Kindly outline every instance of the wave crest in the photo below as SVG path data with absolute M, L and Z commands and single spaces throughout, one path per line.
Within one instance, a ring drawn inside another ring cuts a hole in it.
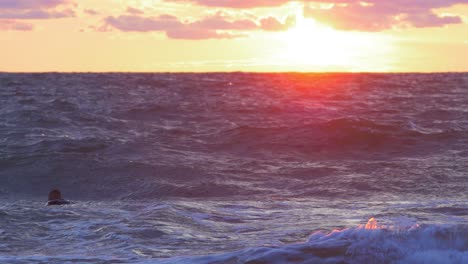
M 468 229 L 464 226 L 424 225 L 414 225 L 410 227 L 391 226 L 393 227 L 373 226 L 377 228 L 358 227 L 339 230 L 335 230 L 329 233 L 323 232 L 317 232 L 311 235 L 308 241 L 304 243 L 271 248 L 267 247 L 253 248 L 221 255 L 208 256 L 189 258 L 176 258 L 164 263 L 269 263 L 273 264 L 280 263 L 348 263 L 352 264 L 369 263 L 427 263 L 444 264 L 448 263 L 457 264 L 467 263 L 468 257 Z

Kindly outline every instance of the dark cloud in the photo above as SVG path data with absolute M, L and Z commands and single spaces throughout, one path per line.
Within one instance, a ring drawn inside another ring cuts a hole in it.
M 199 20 L 188 22 L 183 22 L 175 16 L 169 15 L 163 15 L 156 17 L 147 17 L 136 15 L 132 15 L 110 16 L 105 19 L 105 28 L 112 28 L 127 32 L 154 32 L 156 31 L 165 32 L 169 38 L 182 39 L 204 39 L 237 38 L 247 36 L 241 32 L 256 30 L 285 30 L 293 24 L 292 18 L 287 19 L 283 24 L 274 17 L 270 17 L 260 20 L 260 24 L 253 20 L 247 19 L 237 19 L 228 17 L 221 13 L 203 18 Z M 233 30 L 242 33 L 232 33 Z

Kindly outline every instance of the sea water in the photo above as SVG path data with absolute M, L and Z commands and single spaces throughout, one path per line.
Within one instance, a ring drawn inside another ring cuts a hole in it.
M 468 74 L 262 74 L 258 73 L 142 74 L 18 74 L 0 73 L 0 263 L 468 263 Z M 74 203 L 62 206 L 45 206 L 48 191 L 58 187 L 65 198 Z

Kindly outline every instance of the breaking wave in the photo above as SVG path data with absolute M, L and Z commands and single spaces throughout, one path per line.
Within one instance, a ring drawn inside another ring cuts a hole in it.
M 329 233 L 325 232 L 317 232 L 311 235 L 307 242 L 275 247 L 265 247 L 253 248 L 226 254 L 200 257 L 171 259 L 162 263 L 268 263 L 272 264 L 289 263 L 303 264 L 310 263 L 348 263 L 352 264 L 367 263 L 406 263 L 421 264 L 426 263 L 443 264 L 447 263 L 456 264 L 466 263 L 468 259 L 468 229 L 464 226 L 424 225 L 409 225 L 405 222 L 390 226 L 379 226 L 373 217 L 365 226 L 336 230 Z

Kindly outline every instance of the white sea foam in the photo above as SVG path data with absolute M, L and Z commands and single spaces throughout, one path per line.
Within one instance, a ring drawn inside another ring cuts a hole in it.
M 408 227 L 409 219 L 403 219 L 401 225 L 397 223 L 392 226 L 380 226 L 375 219 L 371 219 L 367 225 L 328 232 L 317 232 L 311 235 L 307 242 L 270 248 L 266 247 L 252 248 L 227 254 L 187 258 L 175 258 L 163 261 L 162 263 L 267 263 L 275 264 L 286 263 L 350 263 L 354 264 L 369 263 L 394 263 L 398 264 L 409 263 L 423 264 L 428 263 L 461 264 L 468 263 L 468 229 L 463 226 L 425 225 L 421 226 L 416 223 Z

